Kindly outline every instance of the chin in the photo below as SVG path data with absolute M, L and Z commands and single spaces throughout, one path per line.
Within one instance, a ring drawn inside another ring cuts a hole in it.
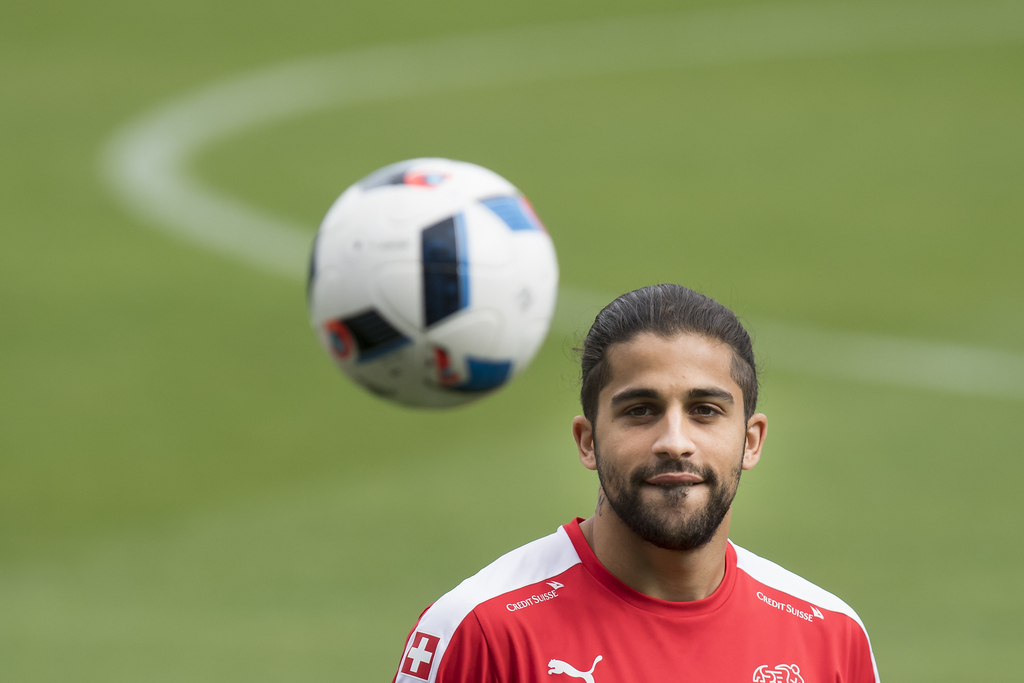
M 650 491 L 648 498 L 654 501 L 653 505 L 660 507 L 666 506 L 680 510 L 691 510 L 695 504 L 700 506 L 701 502 L 693 502 L 703 500 L 702 491 L 704 487 L 679 486 L 675 487 L 651 487 L 655 490 Z

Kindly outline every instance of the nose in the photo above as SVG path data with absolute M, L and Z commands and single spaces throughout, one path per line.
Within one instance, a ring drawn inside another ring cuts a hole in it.
M 695 452 L 696 446 L 689 434 L 689 423 L 681 406 L 674 406 L 667 410 L 659 423 L 659 432 L 655 441 L 652 446 L 653 453 L 660 458 L 677 459 L 692 456 Z

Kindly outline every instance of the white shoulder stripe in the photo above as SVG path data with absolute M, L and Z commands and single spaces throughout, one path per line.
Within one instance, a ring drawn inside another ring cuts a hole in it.
M 855 620 L 863 629 L 863 623 L 853 609 L 838 597 L 776 564 L 753 553 L 733 544 L 737 557 L 737 567 L 759 582 L 769 587 L 786 593 L 794 597 L 830 611 L 842 613 Z
M 405 647 L 402 662 L 408 655 L 417 631 L 438 637 L 439 641 L 430 664 L 429 683 L 433 683 L 451 637 L 468 614 L 481 603 L 503 594 L 555 576 L 580 563 L 580 559 L 566 531 L 560 526 L 556 532 L 520 547 L 502 556 L 437 600 L 422 616 Z M 399 672 L 395 683 L 422 683 L 422 679 L 408 676 Z
M 770 588 L 781 591 L 815 606 L 833 612 L 842 613 L 855 621 L 864 633 L 870 647 L 870 640 L 863 623 L 855 611 L 841 599 L 816 585 L 774 563 L 740 547 L 730 541 L 737 554 L 737 568 L 746 573 L 753 579 Z M 875 680 L 880 680 L 872 649 L 871 654 Z

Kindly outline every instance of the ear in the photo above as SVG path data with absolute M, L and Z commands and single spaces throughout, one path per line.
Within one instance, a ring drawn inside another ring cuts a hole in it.
M 584 416 L 576 416 L 572 422 L 572 432 L 577 445 L 579 458 L 584 467 L 591 470 L 596 470 L 597 466 L 594 448 L 594 442 L 592 425 Z
M 742 469 L 747 470 L 752 469 L 760 459 L 761 451 L 767 432 L 767 417 L 763 414 L 758 413 L 752 416 L 747 424 L 745 445 L 742 463 Z

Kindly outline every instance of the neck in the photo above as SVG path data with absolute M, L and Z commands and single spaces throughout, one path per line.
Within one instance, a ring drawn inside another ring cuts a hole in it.
M 641 539 L 627 527 L 608 505 L 603 505 L 600 512 L 579 524 L 583 534 L 600 563 L 626 585 L 651 597 L 669 601 L 692 601 L 709 597 L 720 585 L 725 575 L 727 542 L 731 511 L 726 516 L 710 542 L 698 549 L 682 551 L 662 549 Z

